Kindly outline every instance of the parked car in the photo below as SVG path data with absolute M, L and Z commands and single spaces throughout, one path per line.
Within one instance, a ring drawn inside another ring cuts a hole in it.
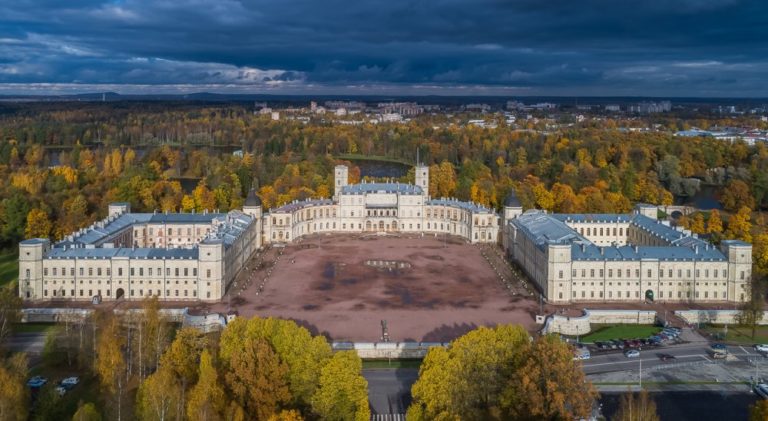
M 62 396 L 66 394 L 67 390 L 68 389 L 62 386 L 57 386 L 55 389 L 59 396 Z
M 673 355 L 669 354 L 658 354 L 659 359 L 662 361 L 667 361 L 674 360 L 677 358 Z
M 68 390 L 72 388 L 78 384 L 79 382 L 79 378 L 75 376 L 74 376 L 63 379 L 60 383 L 60 386 L 63 387 Z
M 718 350 L 723 351 L 727 350 L 727 348 L 725 344 L 719 343 L 714 343 L 716 344 L 712 344 L 711 347 L 714 350 Z
M 28 380 L 27 385 L 28 387 L 35 388 L 39 388 L 46 384 L 47 383 L 47 379 L 45 377 L 41 376 L 35 376 Z
M 755 350 L 762 353 L 768 353 L 768 344 L 758 344 L 754 345 Z
M 640 352 L 637 350 L 632 349 L 624 352 L 625 357 L 630 358 L 635 358 L 640 357 Z

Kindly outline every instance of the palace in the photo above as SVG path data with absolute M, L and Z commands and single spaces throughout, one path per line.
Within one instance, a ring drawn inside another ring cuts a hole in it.
M 347 166 L 335 167 L 334 199 L 310 199 L 287 204 L 262 215 L 262 203 L 254 191 L 250 192 L 242 209 L 223 213 L 131 213 L 129 203 L 116 203 L 109 206 L 107 218 L 77 232 L 54 244 L 47 239 L 29 239 L 21 242 L 19 248 L 19 295 L 26 300 L 82 300 L 93 301 L 122 299 L 137 300 L 154 295 L 163 300 L 216 301 L 221 299 L 229 286 L 256 250 L 266 243 L 288 243 L 307 235 L 318 233 L 404 233 L 460 236 L 473 243 L 481 242 L 494 243 L 498 241 L 498 215 L 491 209 L 472 203 L 449 198 L 433 199 L 428 195 L 429 167 L 418 165 L 416 169 L 416 185 L 397 183 L 368 183 L 349 185 Z
M 264 220 L 264 243 L 288 242 L 308 234 L 321 233 L 338 233 L 395 232 L 425 234 L 448 234 L 462 237 L 472 243 L 497 243 L 499 228 L 498 216 L 493 210 L 477 204 L 449 198 L 432 199 L 429 195 L 429 168 L 418 164 L 415 170 L 415 184 L 391 183 L 367 183 L 348 185 L 348 167 L 340 165 L 335 167 L 334 199 L 315 199 L 293 202 L 269 211 Z
M 743 302 L 749 299 L 752 264 L 752 248 L 750 244 L 736 240 L 723 240 L 718 248 L 687 230 L 674 228 L 657 219 L 657 207 L 649 205 L 638 205 L 633 214 L 551 214 L 536 210 L 523 211 L 517 199 L 510 196 L 505 204 L 503 244 L 509 259 L 516 262 L 538 286 L 549 302 L 557 304 L 584 302 L 627 302 L 649 300 L 668 302 Z

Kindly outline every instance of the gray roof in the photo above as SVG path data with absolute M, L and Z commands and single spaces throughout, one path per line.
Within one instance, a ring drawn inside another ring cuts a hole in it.
M 652 259 L 670 261 L 678 260 L 721 261 L 727 260 L 726 256 L 714 246 L 705 241 L 682 232 L 652 219 L 639 214 L 626 215 L 622 214 L 550 214 L 540 211 L 533 210 L 527 212 L 510 222 L 529 238 L 543 251 L 549 245 L 571 245 L 572 260 L 631 260 Z M 627 222 L 656 236 L 666 242 L 669 246 L 653 246 L 633 245 L 600 247 L 596 245 L 569 226 L 567 222 L 605 222 Z
M 51 259 L 109 259 L 115 257 L 120 257 L 132 259 L 197 259 L 199 254 L 199 250 L 196 246 L 195 248 L 173 248 L 169 249 L 163 248 L 65 248 L 54 248 L 47 254 L 46 258 Z
M 194 214 L 190 213 L 125 213 L 113 219 L 107 219 L 96 223 L 89 227 L 85 228 L 85 232 L 74 236 L 72 240 L 64 240 L 58 243 L 57 246 L 70 245 L 80 245 L 99 244 L 103 242 L 108 242 L 109 238 L 136 224 L 184 224 L 197 223 L 202 224 L 211 223 L 212 220 L 227 215 L 222 213 L 208 213 L 204 214 L 198 213 Z
M 309 207 L 320 206 L 332 205 L 334 204 L 333 200 L 329 199 L 306 199 L 308 200 L 298 201 L 292 202 L 271 210 L 269 211 L 272 213 L 291 213 L 297 210 Z
M 356 194 L 379 193 L 393 193 L 411 195 L 422 195 L 423 191 L 421 187 L 416 185 L 400 183 L 363 183 L 357 184 L 343 186 L 341 192 L 343 194 Z
M 494 213 L 491 209 L 485 207 L 479 204 L 457 200 L 457 199 L 442 198 L 440 199 L 433 199 L 426 201 L 426 205 L 435 206 L 441 206 L 452 207 L 460 209 L 469 211 L 473 213 Z
M 106 258 L 119 257 L 151 259 L 155 258 L 186 259 L 196 259 L 198 255 L 198 245 L 188 248 L 124 248 L 100 247 L 114 235 L 131 228 L 134 224 L 155 223 L 179 224 L 186 223 L 211 223 L 211 230 L 207 238 L 200 242 L 204 244 L 212 244 L 221 243 L 226 248 L 230 247 L 253 221 L 253 217 L 242 212 L 235 210 L 225 214 L 221 213 L 193 214 L 151 214 L 147 213 L 125 214 L 113 219 L 107 219 L 105 224 L 99 223 L 95 224 L 84 233 L 70 240 L 61 241 L 47 254 L 47 258 Z

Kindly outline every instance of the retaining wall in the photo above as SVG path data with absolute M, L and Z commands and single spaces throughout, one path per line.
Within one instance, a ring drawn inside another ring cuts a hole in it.
M 411 342 L 344 342 L 333 342 L 332 347 L 333 351 L 354 350 L 361 359 L 398 359 L 421 358 L 425 357 L 428 350 L 433 347 L 446 347 L 450 344 L 436 342 L 432 343 L 422 342 L 423 343 Z
M 675 314 L 690 324 L 702 323 L 721 324 L 727 325 L 738 324 L 737 317 L 739 310 L 684 310 L 682 311 L 674 311 Z M 764 312 L 763 319 L 757 323 L 761 325 L 768 325 L 768 312 Z
M 584 309 L 584 315 L 580 316 L 572 317 L 554 314 L 547 317 L 541 330 L 542 334 L 557 333 L 570 336 L 579 336 L 588 334 L 592 329 L 592 324 L 653 324 L 656 320 L 656 311 L 632 310 L 594 310 Z

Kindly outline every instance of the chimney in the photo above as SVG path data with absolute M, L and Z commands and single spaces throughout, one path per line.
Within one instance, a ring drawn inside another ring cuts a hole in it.
M 604 247 L 600 247 L 600 253 L 603 257 L 605 253 L 604 254 L 605 249 Z

